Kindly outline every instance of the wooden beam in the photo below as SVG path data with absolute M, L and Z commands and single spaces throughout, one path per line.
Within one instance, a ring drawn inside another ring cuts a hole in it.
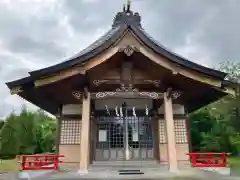
M 151 79 L 133 79 L 132 82 L 134 84 L 139 84 L 143 85 L 147 84 L 151 84 L 157 87 L 159 87 L 161 84 L 161 80 Z M 100 86 L 102 84 L 121 84 L 121 79 L 96 79 L 95 81 L 94 79 L 92 83 L 96 86 Z
M 19 87 L 15 87 L 11 89 L 10 90 L 11 95 L 17 94 L 21 92 L 23 92 L 22 86 L 17 86 Z
M 144 98 L 158 99 L 162 99 L 163 97 L 163 93 L 157 92 L 143 92 L 139 91 L 141 92 L 103 92 L 91 93 L 92 100 L 93 99 L 98 99 L 115 98 L 131 98 L 129 99 L 136 98 L 141 98 L 146 99 Z
M 107 50 L 100 55 L 96 57 L 95 57 L 87 62 L 87 63 L 84 64 L 84 67 L 86 71 L 96 66 L 101 64 L 102 63 L 106 62 L 107 60 L 113 56 L 118 52 L 118 48 L 116 47 L 109 47 L 111 48 L 107 48 L 109 49 Z
M 38 87 L 53 83 L 67 78 L 78 74 L 85 74 L 85 71 L 83 67 L 79 67 L 75 66 L 77 67 L 70 68 L 59 72 L 53 75 L 46 77 L 40 78 L 42 79 L 35 80 L 34 85 L 35 83 L 35 87 Z

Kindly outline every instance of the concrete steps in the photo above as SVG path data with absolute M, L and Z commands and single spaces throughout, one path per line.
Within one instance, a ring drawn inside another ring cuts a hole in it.
M 89 172 L 109 173 L 114 174 L 125 175 L 136 174 L 153 173 L 161 171 L 165 171 L 168 169 L 167 165 L 161 164 L 160 164 L 156 161 L 152 160 L 154 161 L 96 161 L 91 164 L 88 169 Z
M 110 166 L 108 167 L 117 166 L 139 166 L 137 167 L 142 166 L 156 166 L 160 165 L 157 161 L 153 160 L 149 160 L 147 161 L 93 161 L 92 166 Z

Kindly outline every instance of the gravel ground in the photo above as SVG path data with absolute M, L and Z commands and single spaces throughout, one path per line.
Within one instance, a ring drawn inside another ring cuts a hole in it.
M 16 173 L 0 173 L 0 180 L 15 180 L 20 179 L 18 178 Z
M 169 174 L 171 173 L 158 175 L 156 174 L 132 175 L 117 175 L 117 174 L 109 176 L 109 175 L 105 176 L 101 175 L 99 175 L 99 173 L 88 175 L 83 175 L 81 176 L 75 172 L 57 172 L 36 178 L 32 178 L 30 179 L 41 180 L 92 180 L 105 180 L 103 179 L 110 180 L 122 180 L 126 179 L 145 180 L 204 180 L 208 179 L 215 180 L 240 180 L 240 178 L 239 177 L 235 177 L 225 176 L 212 172 L 197 170 L 199 171 L 187 171 L 176 174 Z M 19 179 L 16 173 L 3 173 L 5 174 L 0 174 L 0 180 L 19 180 Z

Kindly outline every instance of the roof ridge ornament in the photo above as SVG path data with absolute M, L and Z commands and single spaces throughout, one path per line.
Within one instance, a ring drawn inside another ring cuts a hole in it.
M 122 25 L 128 25 L 133 24 L 141 27 L 141 17 L 138 12 L 133 12 L 131 9 L 131 2 L 132 2 L 131 0 L 127 0 L 127 3 L 123 5 L 123 10 L 122 12 L 118 12 L 115 17 L 113 23 L 112 27 L 114 28 L 115 27 Z
M 129 13 L 131 10 L 130 11 L 131 5 L 131 0 L 127 0 L 127 11 L 125 12 Z

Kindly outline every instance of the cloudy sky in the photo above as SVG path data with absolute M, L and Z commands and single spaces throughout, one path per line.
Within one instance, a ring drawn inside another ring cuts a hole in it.
M 22 104 L 26 104 L 29 108 L 33 109 L 35 108 L 16 96 L 11 96 L 8 89 L 4 83 L 27 75 L 29 71 L 34 70 L 58 63 L 81 50 L 95 40 L 110 28 L 116 12 L 120 11 L 125 0 L 0 0 L 0 104 L 0 118 L 6 116 L 13 111 L 18 112 Z M 240 16 L 240 0 L 137 0 L 133 0 L 132 9 L 139 12 L 142 17 L 142 23 L 147 32 L 157 40 L 168 48 L 193 61 L 206 66 L 212 67 L 223 61 L 240 61 L 240 54 L 239 50 L 240 44 L 240 26 L 239 22 Z

